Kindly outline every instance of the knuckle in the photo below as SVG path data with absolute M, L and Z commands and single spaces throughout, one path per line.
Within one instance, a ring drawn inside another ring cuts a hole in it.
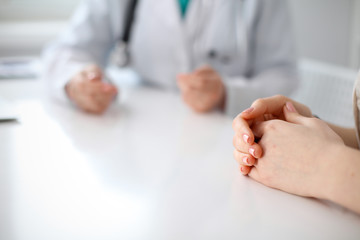
M 307 118 L 305 119 L 304 120 L 306 125 L 315 127 L 319 127 L 323 126 L 324 122 L 321 120 L 317 118 Z
M 253 102 L 253 105 L 261 105 L 265 104 L 265 99 L 264 98 L 260 98 L 256 100 Z
M 267 131 L 275 130 L 274 131 L 277 129 L 278 122 L 275 120 L 271 121 L 266 122 L 265 129 Z
M 323 121 L 317 118 L 309 118 L 309 121 L 313 122 L 315 124 L 322 125 L 325 123 Z
M 274 98 L 275 98 L 286 101 L 288 98 L 283 95 L 279 94 L 275 95 Z

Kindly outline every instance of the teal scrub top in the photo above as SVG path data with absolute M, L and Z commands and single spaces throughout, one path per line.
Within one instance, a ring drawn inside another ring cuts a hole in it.
M 189 5 L 190 0 L 178 0 L 180 7 L 180 9 L 182 17 L 184 17 L 186 13 L 187 7 L 188 9 L 188 3 Z

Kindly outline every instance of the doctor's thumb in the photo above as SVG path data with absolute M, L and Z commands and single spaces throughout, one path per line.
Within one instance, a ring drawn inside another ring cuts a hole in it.
M 181 73 L 176 76 L 177 84 L 179 87 L 183 89 L 183 88 L 187 88 L 187 87 L 189 84 L 190 75 L 185 73 Z
M 189 77 L 189 74 L 185 73 L 179 73 L 178 75 L 177 73 L 176 79 L 179 81 L 183 79 L 185 79 Z

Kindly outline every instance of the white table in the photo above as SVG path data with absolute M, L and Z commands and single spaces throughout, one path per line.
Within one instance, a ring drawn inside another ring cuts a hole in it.
M 240 174 L 233 156 L 231 118 L 215 113 L 200 115 L 194 113 L 183 104 L 177 93 L 165 92 L 153 89 L 139 88 L 125 91 L 121 103 L 114 106 L 103 116 L 93 116 L 77 111 L 71 107 L 51 101 L 44 97 L 37 81 L 1 81 L 0 82 L 0 96 L 13 100 L 21 111 L 21 122 L 0 123 L 0 239 L 13 240 L 99 239 L 103 240 L 118 239 L 294 239 L 360 239 L 360 216 L 331 203 L 296 196 L 265 187 Z

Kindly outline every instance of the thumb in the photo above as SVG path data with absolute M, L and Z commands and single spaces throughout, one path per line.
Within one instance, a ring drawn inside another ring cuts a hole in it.
M 307 118 L 299 114 L 296 109 L 292 103 L 293 102 L 288 101 L 283 108 L 284 116 L 286 121 L 289 122 L 297 124 L 304 124 Z
M 179 82 L 180 81 L 184 79 L 187 79 L 188 78 L 190 74 L 186 73 L 179 73 L 181 74 L 177 74 L 176 78 Z
M 189 83 L 190 74 L 182 73 L 177 75 L 177 84 L 180 89 L 183 90 L 183 91 L 188 89 L 189 88 L 189 84 L 188 81 Z
M 96 65 L 90 65 L 85 68 L 85 72 L 87 79 L 94 82 L 98 81 L 102 81 L 103 75 L 101 68 Z
M 88 80 L 95 82 L 100 81 L 102 81 L 102 74 L 99 72 L 87 72 L 87 76 Z

